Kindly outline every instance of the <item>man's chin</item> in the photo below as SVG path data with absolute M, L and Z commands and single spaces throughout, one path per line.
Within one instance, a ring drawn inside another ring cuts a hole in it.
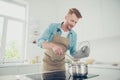
M 70 32 L 71 29 L 68 27 L 67 28 Z
M 71 29 L 67 28 L 69 32 Z

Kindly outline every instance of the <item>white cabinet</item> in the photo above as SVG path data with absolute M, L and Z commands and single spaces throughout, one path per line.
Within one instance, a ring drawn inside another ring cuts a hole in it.
M 18 71 L 17 67 L 13 66 L 15 67 L 10 67 L 12 66 L 8 67 L 4 67 L 0 68 L 0 75 L 7 75 L 12 74 L 13 75 L 18 73 Z
M 24 66 L 18 67 L 19 74 L 25 74 L 34 73 L 38 73 L 40 69 L 39 66 L 40 65 L 33 65 L 29 66 Z
M 100 75 L 94 78 L 88 79 L 91 80 L 120 80 L 120 69 L 104 68 L 102 68 L 92 67 L 94 68 L 90 67 L 88 73 L 91 74 L 95 74 Z
M 39 73 L 40 71 L 40 64 L 28 64 L 24 65 L 25 64 L 21 65 L 13 65 L 9 66 L 11 65 L 7 66 L 4 66 L 0 67 L 0 75 L 13 75 L 26 74 L 35 73 Z M 4 64 L 3 63 L 3 65 L 4 65 Z

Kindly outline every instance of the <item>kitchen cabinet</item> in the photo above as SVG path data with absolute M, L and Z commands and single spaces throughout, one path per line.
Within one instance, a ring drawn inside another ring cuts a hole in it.
M 33 65 L 29 66 L 22 66 L 18 68 L 18 70 L 19 74 L 23 74 L 34 73 L 40 72 L 40 68 L 39 65 Z
M 0 75 L 10 75 L 8 74 L 13 75 L 18 74 L 18 68 L 14 66 L 15 67 L 1 67 L 0 70 Z
M 23 74 L 36 73 L 40 72 L 40 64 L 18 64 L 14 65 L 16 64 L 12 65 L 6 65 L 8 64 L 4 65 L 4 63 L 1 67 L 0 65 L 0 76 L 3 75 L 18 75 Z
M 88 79 L 91 80 L 120 80 L 120 67 L 119 69 L 105 68 L 98 68 L 92 67 L 94 68 L 90 67 L 88 72 L 91 73 L 96 74 L 100 75 L 99 76 L 92 78 Z

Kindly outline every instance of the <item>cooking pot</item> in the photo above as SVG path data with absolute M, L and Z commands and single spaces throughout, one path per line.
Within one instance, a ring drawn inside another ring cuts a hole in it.
M 87 64 L 83 63 L 75 62 L 77 63 L 74 63 L 70 64 L 68 69 L 70 74 L 74 77 L 86 77 L 88 73 L 88 68 Z
M 75 55 L 73 57 L 67 54 L 65 55 L 69 58 L 70 62 L 70 65 L 68 67 L 69 73 L 74 77 L 82 77 L 87 76 L 88 72 L 88 67 L 86 63 L 79 62 L 80 60 L 81 59 L 89 56 L 90 50 L 90 43 L 87 41 L 83 41 L 83 43 L 82 41 L 78 47 L 78 50 L 74 53 Z
M 83 62 L 79 62 L 81 61 L 75 58 L 73 58 L 69 55 L 67 54 L 65 55 L 69 58 L 70 62 L 68 64 L 68 70 L 71 75 L 75 77 L 79 77 L 82 76 L 80 77 L 84 76 L 82 77 L 87 76 L 88 72 L 88 68 L 87 63 Z

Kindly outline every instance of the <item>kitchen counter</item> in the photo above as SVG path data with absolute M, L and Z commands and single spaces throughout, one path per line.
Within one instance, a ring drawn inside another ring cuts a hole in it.
M 107 63 L 109 64 L 105 63 L 93 63 L 95 64 L 90 64 L 87 66 L 91 67 L 100 68 L 112 69 L 116 69 L 120 70 L 120 64 L 115 65 L 113 64 Z
M 93 73 L 98 74 L 100 75 L 97 77 L 91 78 L 88 80 L 120 80 L 120 69 L 110 68 L 104 68 L 100 67 L 102 68 L 98 67 L 100 68 L 96 67 L 90 67 L 89 69 L 89 73 Z
M 18 63 L 14 63 L 12 64 L 0 64 L 0 76 L 3 75 L 17 75 L 22 74 L 35 73 L 40 72 L 40 68 L 41 64 L 40 63 L 32 64 Z
M 95 75 L 92 77 L 87 78 L 89 79 L 83 79 L 86 80 L 120 80 L 120 69 L 116 69 L 106 68 L 90 67 L 88 69 L 88 75 L 91 74 Z M 0 80 L 42 80 L 40 74 L 42 73 L 33 73 L 35 74 L 31 74 L 17 75 L 12 75 L 0 76 Z M 72 80 L 73 79 L 69 79 L 69 75 L 66 80 Z M 59 80 L 64 80 L 66 79 L 56 79 Z

